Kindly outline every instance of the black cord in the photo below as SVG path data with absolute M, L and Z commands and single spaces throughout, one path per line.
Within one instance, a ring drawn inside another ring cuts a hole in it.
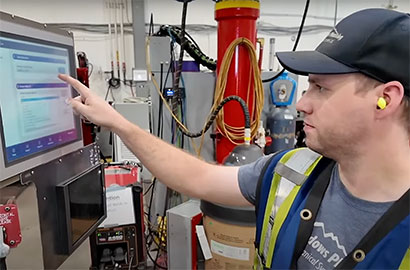
M 151 189 L 153 186 L 153 182 L 152 182 L 147 189 L 143 194 L 144 197 L 146 194 L 148 194 L 148 193 Z
M 131 82 L 129 85 L 131 93 L 132 96 L 136 96 L 136 91 L 134 94 L 133 85 L 133 81 L 129 81 Z
M 159 138 L 160 136 L 160 129 L 161 123 L 162 109 L 163 101 L 159 95 L 159 100 L 158 117 L 157 135 Z M 162 92 L 163 86 L 163 63 L 161 63 L 160 66 L 160 70 L 161 74 L 160 79 L 160 88 Z
M 159 243 L 157 246 L 158 246 L 158 251 L 155 259 L 155 263 L 159 257 L 161 249 L 162 250 L 166 251 L 163 247 L 163 243 L 162 238 L 164 237 L 163 228 L 163 227 L 165 223 L 165 214 L 168 207 L 169 198 L 171 193 L 171 189 L 167 188 L 165 204 L 164 210 L 164 214 L 159 224 L 158 223 L 159 230 L 157 231 L 158 235 Z M 166 244 L 165 245 L 166 247 Z
M 111 89 L 111 85 L 109 85 L 106 92 L 104 100 L 107 101 L 108 95 Z
M 153 241 L 156 244 L 157 248 L 157 254 L 156 258 L 158 258 L 158 255 L 161 250 L 166 251 L 154 241 L 156 240 L 153 240 L 153 233 L 154 233 L 151 229 L 148 225 L 149 233 L 146 237 L 146 239 L 147 253 L 149 257 L 154 264 L 154 266 L 164 269 L 167 269 L 161 266 L 156 263 L 156 259 L 154 260 L 151 255 L 150 252 L 150 248 Z M 152 241 L 151 241 L 148 239 L 150 236 Z M 153 251 L 156 251 L 156 249 L 153 249 Z
M 149 32 L 149 36 L 152 36 L 154 33 L 154 28 L 153 17 L 153 13 L 151 13 L 150 17 Z
M 149 204 L 148 209 L 148 219 L 150 223 L 152 205 L 153 197 L 155 189 L 155 185 L 156 185 L 157 178 L 154 178 L 152 185 L 151 191 L 152 190 Z
M 158 121 L 158 129 L 157 136 L 161 138 L 163 138 L 163 133 L 164 129 L 163 127 L 164 123 L 163 116 L 164 115 L 163 108 L 163 100 L 160 95 L 159 97 L 159 101 L 160 105 L 159 112 L 159 116 L 161 119 L 161 121 Z M 165 91 L 166 93 L 166 87 L 169 77 L 169 76 L 171 73 L 172 65 L 169 65 L 168 69 L 163 86 L 161 89 L 161 94 L 163 98 Z
M 148 256 L 154 264 L 154 267 L 157 267 L 161 269 L 168 269 L 165 267 L 161 266 L 156 263 L 156 260 L 154 260 L 148 250 L 147 253 Z M 157 254 L 160 252 L 158 251 L 157 251 L 158 253 Z
M 306 0 L 306 2 L 304 12 L 302 18 L 302 19 L 298 32 L 297 37 L 294 44 L 292 51 L 295 51 L 298 45 L 301 35 L 305 21 L 309 6 L 310 2 L 310 0 Z M 272 77 L 267 79 L 262 80 L 263 83 L 269 82 L 274 80 L 278 78 L 285 70 L 284 67 L 279 73 Z
M 243 99 L 237 96 L 229 96 L 222 100 L 221 102 L 212 114 L 204 129 L 199 132 L 195 133 L 187 132 L 181 127 L 179 123 L 177 123 L 178 128 L 180 129 L 183 134 L 191 138 L 195 138 L 199 137 L 209 129 L 219 112 L 226 103 L 233 100 L 238 101 L 241 106 L 243 110 L 245 119 L 245 128 L 250 128 L 250 116 L 249 111 L 245 102 Z
M 307 14 L 310 2 L 310 0 L 307 0 L 305 6 L 304 12 L 302 18 L 301 24 L 299 29 L 295 43 L 293 48 L 292 51 L 295 51 L 299 42 L 305 21 Z
M 165 252 L 167 251 L 157 243 L 155 241 L 153 237 L 154 233 L 154 231 L 148 227 L 150 232 L 146 237 L 146 243 L 150 243 L 146 246 L 149 247 L 153 244 L 154 242 L 157 247 L 157 249 L 160 249 L 164 251 Z M 154 241 L 148 241 L 148 237 L 152 237 L 150 238 Z M 157 230 L 155 233 L 159 234 L 158 233 Z M 159 236 L 157 235 L 156 235 L 157 237 Z
M 159 259 L 160 249 L 158 249 L 158 250 L 155 257 L 154 270 L 156 269 L 157 265 L 159 266 L 157 263 L 158 257 Z
M 173 87 L 175 87 L 176 77 L 178 67 L 176 64 L 174 48 L 175 44 L 172 39 L 170 43 L 170 60 L 171 66 L 172 83 Z M 173 106 L 177 106 L 181 103 L 177 101 L 177 95 L 179 91 L 179 82 L 177 90 L 174 89 L 173 97 L 171 99 L 171 106 L 174 114 L 176 115 L 176 108 Z M 174 130 L 174 125 L 176 125 L 174 118 L 171 118 L 171 133 L 172 131 L 171 142 L 173 145 L 174 141 L 174 135 L 175 137 Z M 163 94 L 166 92 L 164 88 Z

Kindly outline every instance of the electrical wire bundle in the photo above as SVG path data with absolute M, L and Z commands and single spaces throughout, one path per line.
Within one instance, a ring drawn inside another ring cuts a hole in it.
M 167 108 L 178 127 L 182 132 L 185 135 L 191 138 L 191 144 L 198 156 L 199 156 L 203 145 L 205 132 L 207 131 L 217 116 L 219 112 L 228 101 L 235 100 L 240 103 L 244 111 L 245 119 L 250 119 L 246 104 L 240 97 L 230 97 L 220 100 L 225 91 L 227 77 L 222 75 L 218 76 L 218 80 L 222 86 L 218 87 L 218 82 L 215 96 L 218 100 L 215 100 L 203 129 L 196 133 L 192 133 L 179 119 L 173 112 L 162 92 L 160 87 L 157 81 L 153 75 L 152 70 L 149 53 L 150 43 L 150 38 L 147 38 L 146 45 L 146 62 L 148 74 L 151 74 L 151 80 L 161 99 L 166 108 Z M 254 75 L 255 86 L 256 92 L 254 102 L 257 100 L 257 106 L 253 106 L 254 110 L 256 109 L 256 118 L 249 124 L 252 130 L 252 139 L 255 135 L 258 127 L 259 120 L 263 106 L 263 86 L 261 82 L 260 72 L 258 66 L 255 49 L 252 43 L 248 40 L 244 38 L 240 38 L 235 40 L 228 49 L 233 53 L 236 46 L 243 43 L 249 48 L 250 54 Z M 229 68 L 230 62 L 233 56 L 229 54 L 225 54 L 222 67 L 221 65 L 221 71 Z M 235 129 L 241 130 L 242 134 L 240 138 L 235 137 L 231 140 L 240 139 L 244 139 L 244 127 L 231 128 L 224 124 L 223 127 L 230 130 Z M 199 148 L 196 145 L 192 138 L 200 137 L 202 136 Z M 230 56 L 228 65 L 226 58 Z M 228 132 L 225 134 L 233 134 Z M 250 94 L 248 90 L 248 95 Z

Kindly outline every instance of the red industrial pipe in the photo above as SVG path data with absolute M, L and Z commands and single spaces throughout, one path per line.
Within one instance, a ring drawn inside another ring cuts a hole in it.
M 218 49 L 217 74 L 219 74 L 220 66 L 224 55 L 229 45 L 236 39 L 242 37 L 249 39 L 256 46 L 256 21 L 259 17 L 259 1 L 239 0 L 226 0 L 215 3 L 215 19 L 218 23 Z M 255 96 L 252 76 L 250 76 L 251 68 L 249 53 L 245 47 L 239 45 L 236 50 L 229 69 L 227 84 L 224 97 L 235 95 L 240 97 L 246 101 L 249 95 L 248 106 L 251 113 L 253 109 L 254 96 Z M 244 122 L 243 112 L 240 105 L 231 101 L 224 106 L 224 120 L 226 124 L 235 127 L 244 127 Z M 217 131 L 216 150 L 217 163 L 222 163 L 224 159 L 233 149 L 235 145 Z M 254 119 L 254 115 L 251 115 L 251 119 Z M 250 92 L 248 96 L 248 89 Z

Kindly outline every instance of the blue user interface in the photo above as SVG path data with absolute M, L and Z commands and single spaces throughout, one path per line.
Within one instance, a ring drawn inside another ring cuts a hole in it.
M 65 101 L 72 96 L 71 87 L 57 78 L 58 73 L 69 73 L 71 68 L 68 49 L 61 47 L 14 38 L 0 36 L 0 97 L 1 129 L 3 141 L 3 150 L 6 164 L 20 160 L 78 139 L 78 133 L 74 116 L 71 109 Z

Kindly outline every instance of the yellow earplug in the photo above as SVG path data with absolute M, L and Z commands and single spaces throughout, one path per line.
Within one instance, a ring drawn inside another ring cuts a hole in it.
M 385 109 L 386 105 L 387 107 L 387 103 L 385 99 L 386 98 L 380 97 L 379 98 L 377 102 L 377 104 L 378 108 L 382 110 Z

